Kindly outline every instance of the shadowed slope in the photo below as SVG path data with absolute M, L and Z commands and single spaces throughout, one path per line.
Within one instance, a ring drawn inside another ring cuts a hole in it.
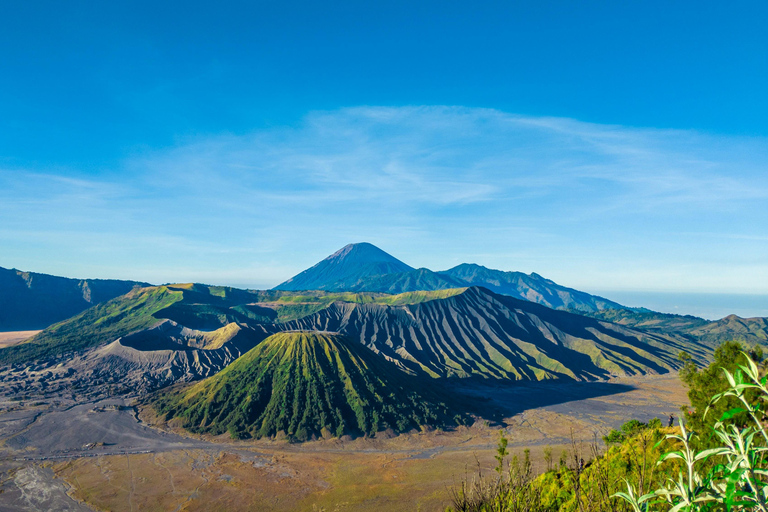
M 533 380 L 566 377 L 585 380 L 627 374 L 662 373 L 679 366 L 678 355 L 683 349 L 699 359 L 707 358 L 708 348 L 693 341 L 679 341 L 561 311 L 556 311 L 540 305 L 495 294 L 485 289 L 475 287 L 448 298 L 411 305 L 393 307 L 376 304 L 358 304 L 336 303 L 325 310 L 286 324 L 284 328 L 338 331 L 356 339 L 402 366 L 418 373 L 423 372 L 433 376 L 471 376 Z
M 350 290 L 352 285 L 365 278 L 372 276 L 411 271 L 411 267 L 371 244 L 367 243 L 350 244 L 308 269 L 275 287 L 275 290 L 330 290 L 335 291 Z
M 0 267 L 0 331 L 29 330 L 39 330 L 75 315 L 96 304 L 104 302 L 126 293 L 136 286 L 148 286 L 148 284 L 131 281 L 90 279 L 82 280 L 61 277 Z
M 220 434 L 227 431 L 235 437 L 253 437 L 274 436 L 281 432 L 298 440 L 306 440 L 314 436 L 340 436 L 346 433 L 370 435 L 389 428 L 399 432 L 423 425 L 455 425 L 462 417 L 454 414 L 429 391 L 429 385 L 405 374 L 363 346 L 342 336 L 325 333 L 291 332 L 273 335 L 216 375 L 191 387 L 162 394 L 154 400 L 153 407 L 168 420 L 178 418 L 190 431 Z
M 0 362 L 5 363 L 24 362 L 39 358 L 44 358 L 86 349 L 111 342 L 117 338 L 136 331 L 152 327 L 161 321 L 154 315 L 184 298 L 182 292 L 170 289 L 166 286 L 136 289 L 125 295 L 95 306 L 67 320 L 57 323 L 25 342 L 15 346 L 0 350 Z

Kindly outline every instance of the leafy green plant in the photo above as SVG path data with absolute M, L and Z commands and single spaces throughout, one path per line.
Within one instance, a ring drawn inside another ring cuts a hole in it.
M 505 472 L 506 460 L 509 454 L 507 449 L 508 441 L 504 434 L 501 430 L 495 457 L 498 465 L 494 468 L 498 475 L 490 478 L 483 475 L 479 462 L 476 476 L 470 481 L 466 476 L 459 486 L 452 489 L 452 496 L 453 506 L 448 508 L 448 512 L 545 512 L 550 509 L 544 506 L 541 498 L 542 488 L 536 481 L 530 458 L 530 451 L 525 449 L 522 461 L 517 455 L 513 456 Z
M 659 465 L 675 459 L 683 464 L 676 479 L 669 478 L 665 485 L 647 494 L 638 493 L 632 484 L 627 481 L 627 491 L 613 494 L 629 504 L 635 512 L 654 510 L 674 512 L 715 511 L 755 511 L 768 512 L 768 467 L 766 456 L 768 449 L 768 436 L 763 409 L 768 398 L 767 378 L 761 372 L 752 355 L 741 352 L 746 362 L 733 371 L 721 368 L 728 385 L 727 389 L 712 396 L 703 418 L 725 400 L 736 401 L 739 405 L 723 412 L 712 428 L 714 436 L 718 441 L 717 446 L 706 449 L 695 449 L 696 434 L 686 428 L 684 420 L 680 422 L 680 434 L 669 434 L 665 437 L 680 448 L 669 452 L 660 459 Z M 705 474 L 703 469 L 709 457 L 714 457 L 717 463 Z M 749 418 L 748 424 L 732 421 L 739 416 Z

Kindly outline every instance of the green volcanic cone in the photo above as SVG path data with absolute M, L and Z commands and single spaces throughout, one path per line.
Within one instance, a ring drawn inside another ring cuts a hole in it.
M 238 438 L 273 436 L 283 432 L 290 438 L 302 441 L 316 436 L 373 434 L 388 429 L 400 432 L 425 425 L 448 426 L 463 422 L 464 416 L 458 414 L 431 388 L 432 384 L 405 374 L 394 365 L 361 344 L 339 335 L 314 332 L 287 332 L 271 336 L 218 374 L 189 387 L 164 393 L 153 400 L 153 408 L 167 420 L 177 418 L 192 432 L 218 434 L 226 432 Z

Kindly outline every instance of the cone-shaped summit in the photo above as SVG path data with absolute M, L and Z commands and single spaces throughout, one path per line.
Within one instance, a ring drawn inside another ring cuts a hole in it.
M 424 425 L 454 425 L 461 421 L 461 415 L 456 415 L 430 391 L 430 384 L 405 374 L 394 365 L 361 344 L 339 335 L 315 332 L 287 332 L 271 336 L 218 374 L 187 388 L 162 395 L 154 401 L 154 408 L 167 420 L 178 418 L 190 431 L 220 434 L 228 431 L 234 438 L 273 436 L 281 433 L 301 441 L 317 436 L 340 436 L 344 434 L 372 434 L 389 428 L 399 432 Z
M 359 281 L 368 277 L 410 271 L 414 269 L 396 258 L 369 243 L 358 243 L 348 245 L 306 270 L 279 285 L 274 289 L 283 290 L 349 290 Z

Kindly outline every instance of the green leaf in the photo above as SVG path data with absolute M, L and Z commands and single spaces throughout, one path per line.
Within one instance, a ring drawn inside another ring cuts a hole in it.
M 731 409 L 723 413 L 720 419 L 720 421 L 724 421 L 732 418 L 738 414 L 739 414 L 743 412 L 747 412 L 744 408 L 738 407 Z

